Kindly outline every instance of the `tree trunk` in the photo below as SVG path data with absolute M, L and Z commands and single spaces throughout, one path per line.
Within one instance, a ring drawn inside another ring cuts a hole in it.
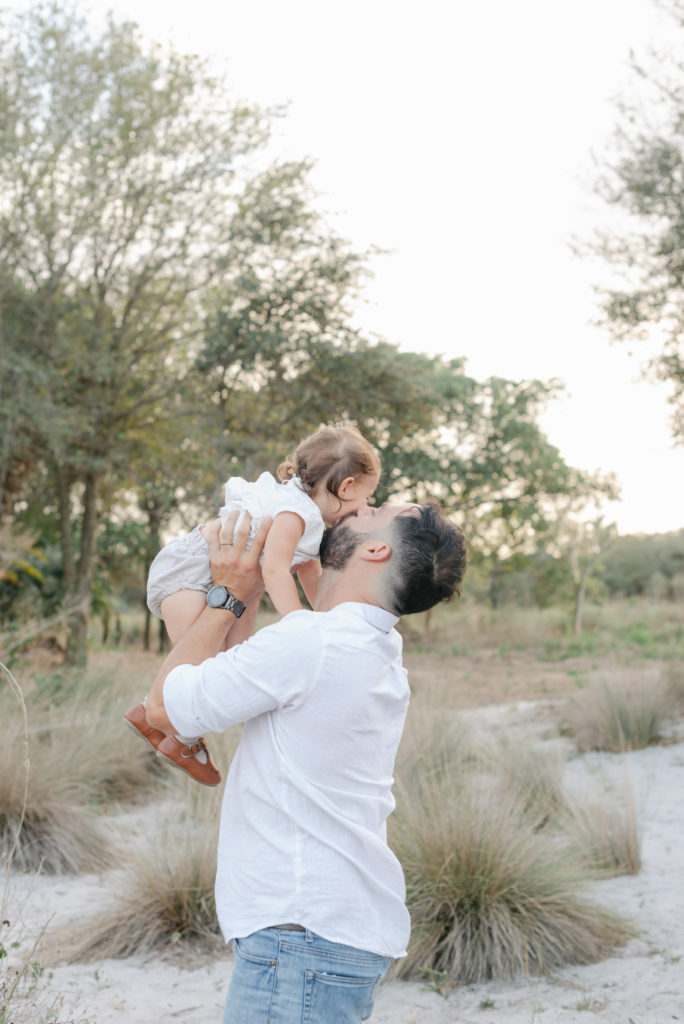
M 145 606 L 144 613 L 143 644 L 143 648 L 146 652 L 150 650 L 151 634 L 151 624 L 152 614 L 149 609 Z
M 170 649 L 170 644 L 168 634 L 165 627 L 164 621 L 160 619 L 159 622 L 159 631 L 158 636 L 159 640 L 158 645 L 158 651 L 160 656 Z
M 144 566 L 144 586 L 146 586 L 150 566 L 154 558 L 161 547 L 161 540 L 160 533 L 162 518 L 162 512 L 160 507 L 152 501 L 147 501 L 145 508 L 148 519 L 148 527 L 146 543 L 147 554 Z M 151 648 L 151 636 L 152 614 L 147 606 L 146 593 L 143 591 L 142 604 L 145 614 L 143 632 L 143 649 L 148 652 Z
M 489 579 L 489 596 L 491 608 L 495 610 L 499 608 L 501 595 L 500 592 L 500 582 L 501 574 L 497 566 L 491 569 Z
M 586 593 L 586 588 L 591 565 L 587 565 L 581 574 L 576 595 L 573 620 L 573 633 L 577 636 L 581 634 L 582 628 L 582 617 Z
M 615 537 L 610 537 L 602 543 L 599 549 L 580 570 L 579 565 L 579 559 L 575 552 L 574 561 L 571 555 L 571 565 L 578 571 L 577 582 L 577 588 L 573 620 L 573 633 L 577 636 L 581 634 L 582 628 L 582 618 L 588 581 L 595 566 L 615 541 Z
M 73 567 L 73 576 L 70 589 L 66 595 L 68 611 L 65 664 L 83 666 L 87 663 L 87 632 L 92 593 L 92 578 L 98 517 L 97 512 L 97 500 L 99 476 L 91 469 L 86 473 L 82 503 L 80 548 L 78 562 Z M 72 537 L 73 533 L 69 519 L 68 535 Z M 70 550 L 73 565 L 73 546 Z

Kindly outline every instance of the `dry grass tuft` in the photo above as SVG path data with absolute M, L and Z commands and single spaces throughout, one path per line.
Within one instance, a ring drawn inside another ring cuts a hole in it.
M 626 779 L 622 801 L 617 800 L 614 793 L 609 800 L 607 796 L 600 802 L 595 801 L 585 802 L 578 798 L 568 799 L 561 820 L 561 826 L 570 839 L 571 848 L 588 871 L 604 877 L 609 877 L 627 874 L 638 874 L 641 868 L 641 838 L 638 826 L 633 789 Z
M 580 751 L 594 750 L 616 752 L 641 749 L 660 741 L 663 722 L 670 710 L 667 689 L 663 682 L 647 687 L 631 686 L 605 683 L 586 691 L 569 706 L 567 714 L 567 729 L 574 737 Z
M 423 695 L 411 705 L 397 755 L 396 772 L 403 777 L 414 777 L 435 771 L 435 765 L 446 761 L 450 764 L 459 764 L 464 768 L 480 764 L 490 746 L 485 738 L 468 726 L 456 710 L 447 707 L 442 699 L 431 699 L 429 695 Z
M 566 964 L 599 961 L 633 932 L 628 921 L 577 894 L 586 874 L 570 851 L 532 820 L 518 796 L 502 795 L 499 785 L 482 785 L 482 778 L 463 776 L 443 763 L 435 775 L 423 777 L 418 791 L 412 786 L 398 786 L 398 809 L 391 822 L 391 844 L 403 865 L 407 882 L 407 900 L 413 923 L 413 933 L 408 955 L 397 967 L 398 976 L 414 976 L 426 971 L 446 976 L 449 984 L 457 985 L 511 977 L 522 972 L 543 973 Z
M 667 667 L 664 674 L 665 700 L 671 716 L 681 716 L 684 712 L 684 663 L 680 662 L 670 663 Z
M 501 737 L 493 751 L 493 766 L 505 791 L 510 798 L 518 801 L 528 820 L 538 828 L 556 820 L 566 806 L 566 796 L 563 784 L 564 759 L 559 752 L 544 750 L 537 746 L 533 746 L 526 740 Z
M 112 864 L 111 842 L 97 817 L 98 805 L 108 801 L 135 801 L 157 791 L 166 772 L 147 744 L 133 737 L 121 718 L 127 706 L 125 699 L 109 693 L 106 684 L 100 693 L 93 679 L 77 675 L 61 677 L 62 690 L 53 677 L 27 681 L 27 700 L 14 680 L 22 699 L 14 703 L 6 693 L 0 699 L 0 715 L 4 728 L 4 743 L 0 755 L 0 854 L 7 859 L 16 843 L 12 858 L 13 868 L 22 871 L 42 870 L 50 874 L 98 871 Z
M 109 837 L 88 806 L 92 789 L 87 780 L 87 764 L 77 741 L 57 739 L 54 734 L 44 733 L 39 739 L 29 736 L 30 764 L 27 792 L 25 788 L 26 772 L 22 751 L 23 730 L 19 715 L 4 710 L 6 727 L 3 747 L 0 751 L 0 852 L 7 859 L 13 847 L 12 866 L 19 871 L 43 871 L 48 874 L 57 874 L 96 871 L 111 865 L 113 855 Z
M 151 830 L 131 848 L 126 864 L 113 882 L 112 900 L 79 928 L 72 926 L 48 935 L 42 953 L 47 962 L 90 962 L 104 958 L 123 958 L 136 954 L 179 951 L 191 946 L 194 952 L 215 952 L 224 947 L 216 921 L 214 889 L 220 797 L 216 790 L 201 790 L 194 782 L 181 780 L 183 795 L 177 805 L 178 813 L 161 826 Z

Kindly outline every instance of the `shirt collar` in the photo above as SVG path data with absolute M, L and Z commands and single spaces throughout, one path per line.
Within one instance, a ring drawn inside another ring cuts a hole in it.
M 365 603 L 359 602 L 344 602 L 331 610 L 343 609 L 347 612 L 365 620 L 378 629 L 384 632 L 389 633 L 399 620 L 398 616 L 383 608 Z

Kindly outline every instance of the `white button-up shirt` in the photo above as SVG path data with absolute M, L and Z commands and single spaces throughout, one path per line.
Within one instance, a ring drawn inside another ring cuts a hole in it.
M 409 688 L 401 657 L 402 643 L 393 614 L 369 604 L 346 602 L 326 612 L 296 611 L 241 644 L 197 666 L 179 665 L 165 678 L 163 698 L 167 713 L 177 733 L 188 736 L 221 731 L 238 722 L 246 724 L 226 782 L 220 826 L 216 890 L 217 913 L 224 938 L 241 937 L 273 924 L 297 923 L 328 939 L 393 958 L 404 955 L 410 932 L 402 868 L 386 842 L 386 819 L 393 809 L 393 766 L 408 706 Z

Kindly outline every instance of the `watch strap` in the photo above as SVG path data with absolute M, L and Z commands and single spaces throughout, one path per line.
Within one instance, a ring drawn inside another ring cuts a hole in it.
M 230 593 L 224 585 L 216 584 L 210 588 L 207 594 L 207 603 L 210 607 L 232 611 L 236 618 L 240 618 L 244 612 L 246 607 L 244 603 Z M 220 595 L 217 601 L 218 593 L 219 591 Z M 213 594 L 213 599 L 209 596 Z

